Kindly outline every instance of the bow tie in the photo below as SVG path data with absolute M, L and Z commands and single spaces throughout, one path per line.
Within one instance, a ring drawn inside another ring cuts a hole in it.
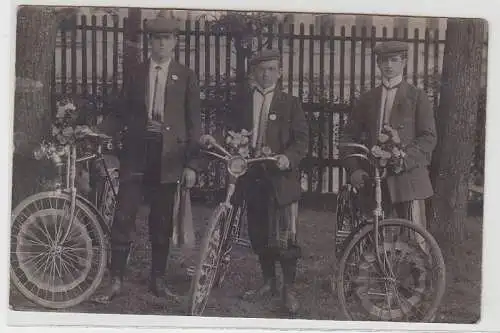
M 382 85 L 385 89 L 390 90 L 398 88 L 401 84 L 401 81 L 400 83 L 393 85 L 388 85 L 384 83 L 382 83 Z
M 254 87 L 253 89 L 254 93 L 255 91 L 259 92 L 262 96 L 264 96 L 270 93 L 274 92 L 275 89 L 272 89 L 263 91 L 258 87 Z

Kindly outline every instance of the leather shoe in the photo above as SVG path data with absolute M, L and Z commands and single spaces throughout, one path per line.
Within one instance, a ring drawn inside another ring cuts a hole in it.
M 271 296 L 275 296 L 277 294 L 276 279 L 270 279 L 266 281 L 265 280 L 264 284 L 257 289 L 247 291 L 243 296 L 244 299 L 259 298 L 265 297 L 271 295 Z
M 174 293 L 168 289 L 163 279 L 158 277 L 152 277 L 150 283 L 150 291 L 157 297 L 178 299 L 178 296 Z

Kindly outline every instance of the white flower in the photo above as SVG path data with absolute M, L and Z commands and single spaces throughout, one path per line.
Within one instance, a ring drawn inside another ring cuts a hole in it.
M 178 76 L 175 74 L 172 75 L 172 80 L 176 81 L 177 79 L 178 81 Z

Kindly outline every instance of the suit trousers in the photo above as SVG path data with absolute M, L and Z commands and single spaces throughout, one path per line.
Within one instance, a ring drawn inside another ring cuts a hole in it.
M 139 208 L 144 198 L 150 206 L 150 210 L 148 218 L 149 239 L 151 243 L 152 253 L 151 273 L 155 276 L 164 276 L 173 227 L 172 223 L 174 199 L 177 183 L 160 183 L 161 163 L 162 139 L 161 135 L 152 135 L 147 137 L 145 147 L 145 164 L 144 173 L 126 179 L 120 184 L 114 221 L 111 232 L 112 256 L 111 270 L 116 275 L 123 275 L 126 263 L 126 259 L 136 228 L 136 219 Z

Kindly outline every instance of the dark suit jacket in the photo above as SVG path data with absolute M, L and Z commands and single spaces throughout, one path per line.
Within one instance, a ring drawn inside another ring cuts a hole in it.
M 279 205 L 284 205 L 289 204 L 300 199 L 301 194 L 299 162 L 307 155 L 309 135 L 308 125 L 299 99 L 276 89 L 270 107 L 269 114 L 276 113 L 276 120 L 268 120 L 267 124 L 265 145 L 271 148 L 273 154 L 283 154 L 287 156 L 291 165 L 291 170 L 281 171 L 274 166 L 270 166 L 267 170 L 272 182 L 277 201 Z M 253 130 L 253 96 L 251 88 L 248 84 L 238 86 L 237 93 L 230 106 L 230 111 L 226 121 L 227 128 L 236 131 L 241 131 L 241 129 Z
M 200 95 L 197 79 L 193 71 L 173 60 L 172 60 L 169 67 L 166 89 L 164 114 L 162 162 L 161 181 L 165 183 L 178 181 L 185 166 L 199 171 L 199 147 L 198 142 L 201 134 Z M 126 74 L 124 85 L 119 106 L 106 121 L 103 127 L 109 132 L 114 132 L 126 128 L 123 140 L 123 147 L 120 158 L 121 177 L 127 178 L 130 174 L 143 172 L 144 166 L 145 139 L 147 120 L 147 103 L 149 87 L 149 60 L 130 69 Z
M 400 202 L 418 199 L 424 199 L 434 195 L 427 167 L 431 164 L 432 153 L 436 145 L 436 129 L 433 109 L 425 92 L 403 80 L 397 91 L 391 112 L 390 125 L 398 131 L 407 156 L 405 159 L 404 172 L 400 174 L 389 174 L 387 180 L 388 189 L 393 202 Z M 377 143 L 377 132 L 380 113 L 380 106 L 382 89 L 380 85 L 363 95 L 353 109 L 349 124 L 346 129 L 344 141 L 361 142 L 370 148 Z M 349 169 L 354 170 L 362 166 L 350 158 L 345 165 Z

